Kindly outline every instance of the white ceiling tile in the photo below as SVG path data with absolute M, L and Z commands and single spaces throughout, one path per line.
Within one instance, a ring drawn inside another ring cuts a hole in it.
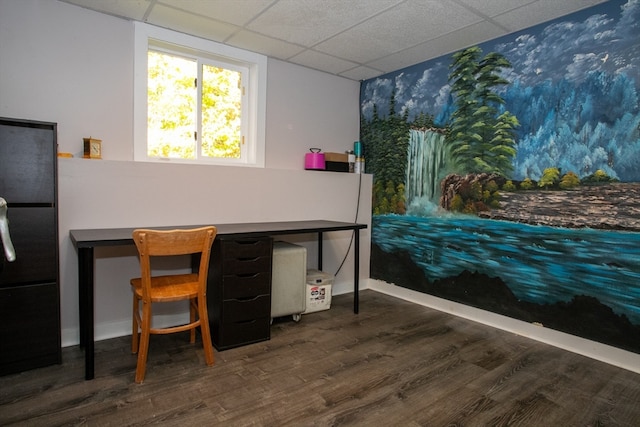
M 244 26 L 258 14 L 274 2 L 271 0 L 211 0 L 207 1 L 199 0 L 161 0 L 157 3 L 171 6 L 177 9 L 181 9 L 188 12 L 208 17 L 220 21 L 226 22 L 240 26 Z
M 480 17 L 457 4 L 435 1 L 411 0 L 396 7 L 389 11 L 352 28 L 339 35 L 317 45 L 314 49 L 343 58 L 362 63 L 367 63 L 376 59 L 410 47 L 439 36 L 443 33 L 450 33 L 456 29 L 465 27 L 481 21 Z
M 300 46 L 257 34 L 250 31 L 243 30 L 226 39 L 226 43 L 239 48 L 256 52 L 279 59 L 286 60 L 293 56 L 302 52 L 305 48 Z
M 480 1 L 476 0 L 456 0 L 470 9 L 488 17 L 493 17 L 518 8 L 530 3 L 538 1 L 536 0 L 484 0 Z
M 306 50 L 301 53 L 289 59 L 290 62 L 319 70 L 323 70 L 332 74 L 339 74 L 353 68 L 358 67 L 358 64 L 330 56 L 323 53 L 310 50 Z
M 498 27 L 488 22 L 484 21 L 474 25 L 452 32 L 442 37 L 436 38 L 416 46 L 369 63 L 371 67 L 389 72 L 393 71 L 460 50 L 470 46 L 484 42 L 505 35 L 504 31 Z
M 149 16 L 147 22 L 152 24 L 182 32 L 188 33 L 192 35 L 220 42 L 224 41 L 228 37 L 235 32 L 239 30 L 239 27 L 226 23 L 214 21 L 209 18 L 202 17 L 161 5 L 156 5 Z
M 345 77 L 352 80 L 360 81 L 376 77 L 384 73 L 383 71 L 364 66 L 360 66 L 344 72 L 343 72 L 338 75 Z
M 83 7 L 113 15 L 138 20 L 142 20 L 151 3 L 150 0 L 65 0 L 65 2 L 82 6 Z
M 494 20 L 514 32 L 537 25 L 538 24 L 552 20 L 596 4 L 603 1 L 593 0 L 559 1 L 554 0 L 539 0 L 519 8 L 494 17 Z
M 399 2 L 401 0 L 353 0 L 349 1 L 341 0 L 280 0 L 249 24 L 247 28 L 262 34 L 309 47 L 348 28 L 377 13 Z

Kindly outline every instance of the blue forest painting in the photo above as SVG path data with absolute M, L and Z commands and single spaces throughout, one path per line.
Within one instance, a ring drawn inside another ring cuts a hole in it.
M 362 82 L 360 95 L 361 125 L 360 135 L 368 172 L 374 174 L 371 267 L 371 277 L 401 286 L 631 351 L 640 354 L 640 0 L 612 0 L 547 23 Z

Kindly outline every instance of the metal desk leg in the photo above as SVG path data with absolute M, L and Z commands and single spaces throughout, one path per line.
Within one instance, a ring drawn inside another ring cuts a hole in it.
M 86 324 L 85 316 L 86 318 L 86 310 L 85 303 L 87 298 L 86 295 L 86 284 L 83 282 L 84 278 L 84 268 L 83 264 L 82 259 L 84 255 L 82 253 L 83 249 L 78 249 L 78 298 L 79 320 L 79 345 L 82 350 L 85 346 Z
M 85 379 L 90 380 L 94 378 L 94 250 L 92 246 L 88 248 L 78 248 L 79 288 L 80 336 L 80 345 L 84 346 L 85 354 Z
M 317 267 L 319 271 L 322 271 L 323 257 L 323 232 L 318 232 L 318 267 Z
M 360 244 L 360 232 L 359 228 L 354 230 L 355 235 L 354 244 L 354 312 L 356 315 L 359 311 L 359 268 L 360 252 L 359 248 Z

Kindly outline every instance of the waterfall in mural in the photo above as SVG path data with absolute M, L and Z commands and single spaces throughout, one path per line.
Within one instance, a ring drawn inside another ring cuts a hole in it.
M 431 130 L 410 130 L 410 137 L 408 149 L 405 195 L 409 213 L 418 215 L 426 210 L 431 210 L 437 205 L 440 194 L 440 181 L 444 172 L 446 158 L 444 144 L 444 134 Z

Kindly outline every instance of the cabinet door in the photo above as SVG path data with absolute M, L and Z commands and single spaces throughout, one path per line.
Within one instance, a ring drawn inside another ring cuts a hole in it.
M 13 207 L 8 210 L 9 227 L 11 238 L 16 254 L 16 261 L 7 263 L 4 257 L 0 257 L 0 287 L 22 283 L 53 282 L 57 281 L 57 266 L 58 262 L 57 255 L 57 229 L 55 208 L 51 207 Z
M 0 119 L 0 196 L 6 200 L 9 206 L 20 204 L 47 204 L 51 206 L 55 202 L 56 150 L 55 124 L 35 123 L 4 119 Z
M 8 374 L 61 362 L 58 298 L 58 289 L 56 283 L 40 284 L 0 289 L 0 313 L 2 313 L 2 328 L 0 328 L 0 375 Z

